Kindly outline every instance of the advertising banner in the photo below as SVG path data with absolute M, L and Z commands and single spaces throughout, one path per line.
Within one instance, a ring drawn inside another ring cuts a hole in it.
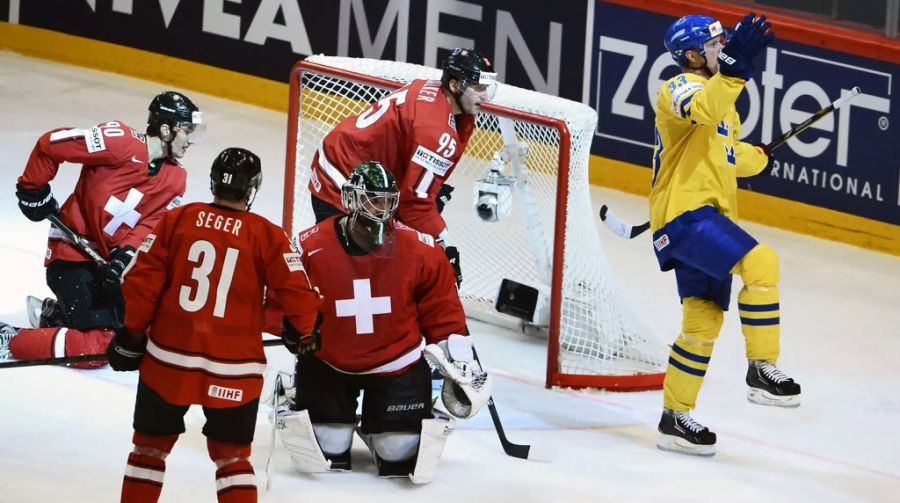
M 823 119 L 775 151 L 773 175 L 742 183 L 743 188 L 893 224 L 900 224 L 900 133 L 900 118 L 896 102 L 900 89 L 896 75 L 896 65 L 776 39 L 755 61 L 755 72 L 737 104 L 743 122 L 741 134 L 743 141 L 766 143 L 859 85 L 863 93 L 841 109 Z M 595 43 L 592 61 L 591 104 L 600 113 L 593 153 L 649 168 L 653 145 L 654 103 L 660 85 L 679 70 L 663 47 L 663 34 L 675 17 L 599 2 L 596 7 Z
M 316 54 L 375 58 L 438 66 L 446 51 L 455 47 L 475 47 L 493 57 L 496 69 L 505 82 L 546 93 L 582 100 L 586 31 L 593 0 L 563 2 L 502 0 L 207 0 L 203 1 L 185 0 L 6 0 L 17 4 L 17 23 L 136 48 L 286 83 L 291 66 L 305 55 Z

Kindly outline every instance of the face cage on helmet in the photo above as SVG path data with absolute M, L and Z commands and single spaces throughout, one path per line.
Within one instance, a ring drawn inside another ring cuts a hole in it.
M 374 222 L 386 222 L 392 218 L 399 204 L 399 192 L 370 191 L 354 188 L 351 197 L 353 201 L 353 212 L 358 213 L 365 218 Z

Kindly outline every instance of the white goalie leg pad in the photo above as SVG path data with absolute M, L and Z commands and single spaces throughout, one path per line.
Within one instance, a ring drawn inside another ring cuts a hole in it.
M 327 472 L 331 466 L 331 462 L 325 458 L 317 440 L 315 431 L 309 417 L 308 411 L 287 411 L 281 410 L 278 414 L 276 425 L 283 444 L 288 451 L 297 470 L 303 473 L 320 473 Z
M 490 398 L 492 389 L 492 380 L 489 374 L 483 370 L 474 357 L 473 347 L 469 337 L 456 334 L 451 334 L 448 339 L 437 344 L 428 344 L 425 349 L 425 357 L 433 365 L 437 367 L 445 378 L 442 390 L 442 400 L 449 413 L 458 418 L 465 419 L 472 417 L 485 405 Z
M 453 432 L 455 428 L 455 420 L 451 417 L 438 411 L 433 411 L 434 418 L 423 420 L 416 463 L 414 471 L 410 476 L 411 483 L 422 484 L 428 483 L 435 477 L 438 465 L 447 439 Z

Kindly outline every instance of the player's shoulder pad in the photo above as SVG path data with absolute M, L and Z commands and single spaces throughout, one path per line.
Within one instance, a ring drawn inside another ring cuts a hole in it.
M 692 74 L 681 73 L 669 79 L 664 85 L 664 91 L 670 96 L 671 112 L 678 117 L 687 118 L 690 116 L 690 112 L 689 105 L 693 98 L 695 93 L 703 89 L 704 85 L 703 79 Z

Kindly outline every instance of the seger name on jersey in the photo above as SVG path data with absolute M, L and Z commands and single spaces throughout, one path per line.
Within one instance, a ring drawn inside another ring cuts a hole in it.
M 216 213 L 205 211 L 199 211 L 195 225 L 198 227 L 219 230 L 226 232 L 231 232 L 234 236 L 239 236 L 239 231 L 242 224 L 242 220 L 232 217 L 225 217 Z

